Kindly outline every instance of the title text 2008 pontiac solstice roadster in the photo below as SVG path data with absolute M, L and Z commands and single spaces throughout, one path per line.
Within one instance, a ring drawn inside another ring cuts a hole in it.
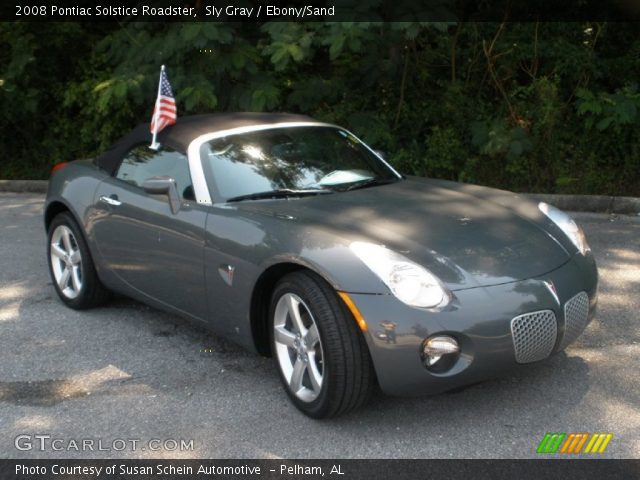
M 55 288 L 63 302 L 77 310 L 99 305 L 112 290 L 207 325 L 216 332 L 262 354 L 272 355 L 286 392 L 298 409 L 315 418 L 334 416 L 364 404 L 376 384 L 387 394 L 408 395 L 436 393 L 496 376 L 501 370 L 547 358 L 576 340 L 592 317 L 597 299 L 597 269 L 583 232 L 569 216 L 548 204 L 535 203 L 505 191 L 433 179 L 402 177 L 379 155 L 345 129 L 296 115 L 240 113 L 185 117 L 159 134 L 160 149 L 150 150 L 148 126 L 142 125 L 96 159 L 56 165 L 50 181 L 45 210 L 49 266 Z

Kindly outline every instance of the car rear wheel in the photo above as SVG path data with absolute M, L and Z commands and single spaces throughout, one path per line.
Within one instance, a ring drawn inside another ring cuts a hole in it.
M 50 272 L 54 287 L 60 298 L 65 304 L 74 309 L 85 309 L 98 306 L 108 299 L 109 293 L 103 286 L 98 277 L 89 251 L 79 226 L 70 214 L 66 212 L 58 215 L 51 222 L 48 233 L 47 253 Z
M 282 382 L 287 393 L 296 407 L 309 416 L 316 418 L 328 418 L 353 410 L 366 402 L 372 393 L 375 383 L 375 376 L 366 343 L 351 314 L 332 288 L 320 277 L 310 272 L 296 272 L 286 276 L 277 284 L 272 297 L 270 312 L 272 353 Z

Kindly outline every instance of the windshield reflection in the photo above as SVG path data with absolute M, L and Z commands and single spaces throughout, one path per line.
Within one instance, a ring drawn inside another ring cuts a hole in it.
M 383 162 L 355 137 L 342 129 L 332 127 L 304 126 L 271 129 L 231 135 L 214 139 L 202 145 L 200 153 L 211 189 L 225 200 L 238 197 L 249 197 L 254 194 L 272 191 L 295 191 L 317 189 L 341 191 L 358 184 L 368 186 L 398 180 L 396 173 Z

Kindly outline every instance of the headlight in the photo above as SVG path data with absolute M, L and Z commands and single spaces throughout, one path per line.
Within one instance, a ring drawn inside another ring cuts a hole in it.
M 563 211 L 544 202 L 540 202 L 538 206 L 540 210 L 561 229 L 578 249 L 582 255 L 584 255 L 591 250 L 590 249 L 583 231 L 571 217 Z
M 433 274 L 423 267 L 413 262 L 405 257 L 382 246 L 364 242 L 354 242 L 349 246 L 355 254 L 362 260 L 364 264 L 382 280 L 396 297 L 404 303 L 411 306 L 425 308 L 443 307 L 450 302 L 451 296 L 449 292 Z

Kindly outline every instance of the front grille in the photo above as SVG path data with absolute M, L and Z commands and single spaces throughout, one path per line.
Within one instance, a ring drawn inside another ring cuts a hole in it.
M 586 292 L 580 292 L 565 303 L 564 309 L 565 325 L 564 333 L 560 347 L 562 349 L 566 348 L 570 343 L 574 342 L 583 331 L 587 325 L 589 309 L 589 299 Z
M 511 330 L 515 353 L 515 358 L 518 363 L 529 363 L 544 359 L 550 355 L 556 342 L 557 332 L 557 324 L 554 312 L 550 310 L 542 310 L 521 315 L 516 317 L 511 320 Z

